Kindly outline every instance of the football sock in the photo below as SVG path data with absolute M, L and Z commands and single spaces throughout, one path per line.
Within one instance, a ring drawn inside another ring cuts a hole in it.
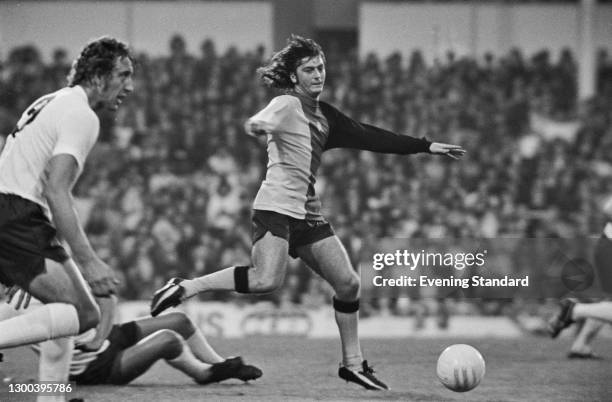
M 346 367 L 352 370 L 356 370 L 361 369 L 361 364 L 363 360 L 358 333 L 358 319 L 359 299 L 349 302 L 339 300 L 334 297 L 333 301 L 333 305 L 335 312 L 335 318 L 339 329 L 342 346 L 342 351 L 343 359 L 342 364 Z
M 571 347 L 571 352 L 587 353 L 592 351 L 590 345 L 593 339 L 604 325 L 603 321 L 592 319 L 586 319 L 579 331 Z
M 213 273 L 189 280 L 182 281 L 180 285 L 185 289 L 184 299 L 187 299 L 199 293 L 214 290 L 234 290 L 243 293 L 248 293 L 248 267 L 233 266 Z
M 216 352 L 210 345 L 203 334 L 199 329 L 195 329 L 197 330 L 191 336 L 186 339 L 187 344 L 191 350 L 191 351 L 198 359 L 209 364 L 218 363 L 225 360 L 219 355 Z
M 39 371 L 38 380 L 64 384 L 68 383 L 70 364 L 71 363 L 74 340 L 72 337 L 63 337 L 57 339 L 44 342 L 40 344 Z M 37 402 L 46 402 L 65 401 L 65 394 L 58 393 L 54 395 L 38 395 Z
M 76 335 L 79 333 L 79 322 L 76 308 L 72 305 L 64 303 L 50 303 L 34 309 L 22 315 L 5 320 L 0 322 L 0 349 L 8 348 L 40 342 L 61 337 Z
M 71 361 L 74 344 L 74 337 L 64 337 L 40 343 L 39 372 L 39 380 L 64 383 L 68 382 L 69 369 Z

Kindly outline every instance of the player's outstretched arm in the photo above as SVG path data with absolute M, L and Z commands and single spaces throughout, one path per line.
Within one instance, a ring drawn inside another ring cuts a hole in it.
M 330 128 L 330 134 L 325 149 L 340 148 L 350 148 L 382 153 L 400 154 L 429 153 L 446 155 L 454 159 L 460 158 L 466 151 L 460 146 L 440 143 L 433 143 L 424 138 L 417 138 L 406 135 L 400 135 L 378 127 L 356 121 L 345 115 L 331 105 L 321 102 L 321 110 L 328 120 Z
M 78 176 L 78 168 L 76 160 L 71 154 L 60 154 L 53 157 L 49 163 L 49 177 L 44 192 L 55 224 L 61 237 L 65 239 L 70 247 L 74 258 L 91 288 L 94 295 L 104 297 L 116 292 L 117 281 L 112 270 L 96 255 L 87 238 L 78 218 L 72 197 L 71 190 Z

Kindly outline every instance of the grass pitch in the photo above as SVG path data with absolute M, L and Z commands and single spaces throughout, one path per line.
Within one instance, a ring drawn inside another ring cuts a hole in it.
M 331 401 L 588 401 L 612 401 L 612 339 L 600 339 L 594 346 L 606 359 L 599 361 L 584 361 L 568 360 L 565 355 L 569 345 L 569 338 L 553 341 L 545 338 L 527 337 L 519 339 L 425 339 L 363 340 L 362 345 L 366 357 L 382 379 L 393 389 L 386 392 L 366 391 L 355 385 L 346 383 L 337 377 L 340 349 L 338 340 L 316 340 L 293 337 L 251 337 L 237 340 L 211 339 L 213 346 L 224 355 L 242 355 L 246 361 L 262 368 L 265 376 L 247 385 L 234 380 L 215 385 L 199 386 L 161 361 L 146 374 L 127 386 L 78 386 L 69 398 L 83 398 L 87 401 L 306 401 L 314 400 Z M 439 353 L 447 346 L 454 343 L 468 343 L 479 349 L 486 360 L 486 376 L 478 387 L 468 393 L 455 393 L 443 387 L 436 378 L 435 367 Z M 22 382 L 35 377 L 35 355 L 23 348 L 5 352 L 5 362 L 0 364 L 0 370 Z M 32 401 L 34 396 L 8 393 L 5 386 L 0 388 L 0 401 Z

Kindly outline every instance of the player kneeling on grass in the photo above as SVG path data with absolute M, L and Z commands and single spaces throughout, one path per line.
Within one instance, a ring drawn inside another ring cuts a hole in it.
M 600 357 L 592 352 L 590 344 L 596 335 L 605 323 L 612 324 L 612 301 L 610 297 L 612 293 L 612 272 L 610 268 L 612 264 L 612 197 L 609 197 L 602 210 L 606 220 L 602 235 L 595 246 L 593 260 L 595 272 L 604 297 L 602 301 L 590 303 L 581 303 L 574 299 L 566 299 L 561 301 L 558 311 L 550 318 L 547 329 L 551 337 L 555 338 L 566 328 L 574 323 L 583 323 L 567 357 L 583 359 L 599 359 Z
M 199 384 L 208 384 L 233 378 L 245 381 L 253 380 L 261 377 L 262 373 L 257 367 L 244 364 L 241 357 L 224 359 L 210 346 L 204 335 L 184 313 L 175 312 L 154 318 L 146 318 L 115 325 L 108 325 L 108 321 L 102 322 L 99 327 L 75 338 L 75 346 L 70 363 L 70 380 L 82 385 L 107 384 L 121 385 L 129 383 L 146 372 L 154 363 L 161 359 L 165 360 L 168 364 L 186 374 Z M 14 311 L 24 310 L 20 304 L 30 296 L 23 297 L 23 291 L 19 290 L 20 297 L 11 297 L 13 304 L 0 307 L 0 317 L 8 308 Z M 116 298 L 113 297 L 101 305 L 102 310 L 115 310 Z M 50 363 L 41 356 L 40 365 L 40 372 L 49 371 L 53 367 L 44 367 Z M 45 344 L 33 347 L 37 352 L 45 348 Z M 102 316 L 112 317 L 111 313 Z

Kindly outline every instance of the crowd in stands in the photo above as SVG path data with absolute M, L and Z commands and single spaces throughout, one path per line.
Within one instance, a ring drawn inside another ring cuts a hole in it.
M 545 237 L 575 238 L 598 234 L 602 227 L 601 201 L 612 192 L 612 62 L 603 51 L 599 55 L 596 96 L 585 102 L 577 102 L 577 64 L 569 50 L 557 56 L 544 51 L 528 56 L 515 49 L 504 56 L 485 55 L 479 59 L 449 55 L 428 63 L 417 50 L 408 59 L 396 54 L 384 59 L 372 53 L 361 60 L 355 52 L 327 52 L 327 84 L 323 98 L 353 118 L 402 133 L 461 145 L 469 151 L 461 163 L 442 157 L 381 155 L 351 150 L 331 150 L 324 155 L 316 187 L 322 198 L 324 211 L 356 264 L 368 258 L 362 245 L 384 238 L 456 238 Z M 200 55 L 187 54 L 183 39 L 179 35 L 171 39 L 169 55 L 156 59 L 140 53 L 136 58 L 135 92 L 116 115 L 103 115 L 101 137 L 75 190 L 80 211 L 87 219 L 87 231 L 98 253 L 118 271 L 124 299 L 146 299 L 171 276 L 194 277 L 232 265 L 250 263 L 250 205 L 264 174 L 266 163 L 265 142 L 244 135 L 243 122 L 267 103 L 275 93 L 261 86 L 254 71 L 270 56 L 263 47 L 246 52 L 231 48 L 220 51 L 210 39 L 203 42 Z M 35 97 L 64 86 L 70 62 L 62 49 L 55 52 L 52 63 L 43 63 L 36 47 L 15 48 L 0 65 L 0 132 L 9 134 L 19 115 Z M 329 299 L 330 290 L 297 261 L 291 261 L 284 288 L 269 297 L 276 302 L 318 305 Z M 220 299 L 229 295 L 208 294 L 205 299 Z

